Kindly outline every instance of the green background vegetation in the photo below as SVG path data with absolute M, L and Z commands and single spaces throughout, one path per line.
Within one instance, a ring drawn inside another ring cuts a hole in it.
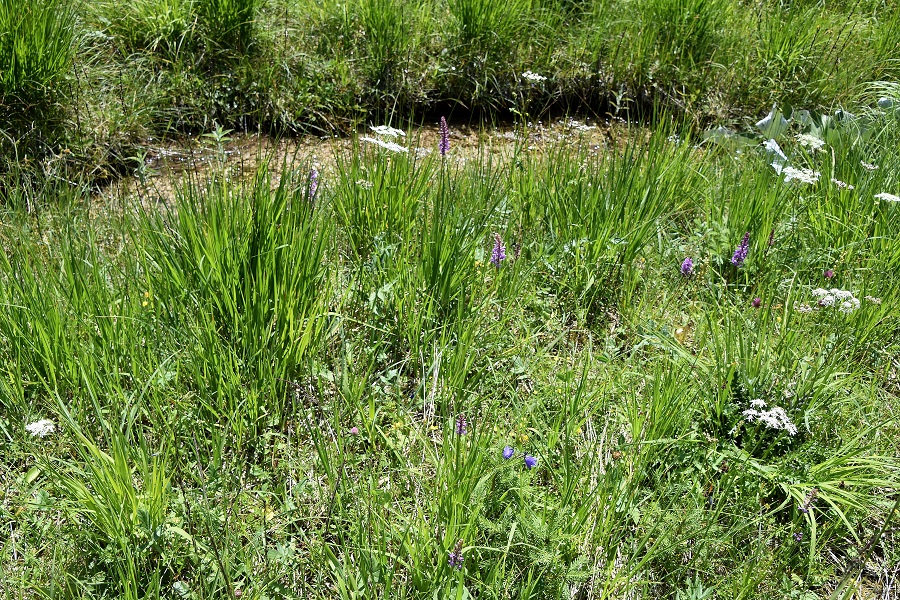
M 448 3 L 153 0 L 75 4 L 43 0 L 0 0 L 0 150 L 0 598 L 450 598 L 619 599 L 889 598 L 897 592 L 900 362 L 900 203 L 874 196 L 900 193 L 900 112 L 879 97 L 899 102 L 897 6 L 879 2 L 594 1 L 454 0 Z M 506 154 L 463 150 L 453 136 L 449 155 L 392 152 L 354 141 L 348 152 L 336 151 L 311 192 L 311 164 L 268 157 L 242 173 L 227 163 L 228 128 L 278 133 L 354 131 L 359 124 L 432 122 L 444 111 L 457 122 L 517 118 L 516 139 Z M 174 182 L 173 202 L 153 207 L 154 182 L 140 152 L 147 138 L 205 132 L 213 163 Z M 528 124 L 557 110 L 640 118 L 643 124 L 611 129 L 602 148 L 577 137 L 534 145 Z M 785 182 L 751 125 L 777 102 L 792 121 L 777 137 L 792 166 L 818 171 L 817 183 Z M 799 431 L 793 436 L 744 417 L 754 399 L 783 408 Z M 91 196 L 90 188 L 136 166 L 137 194 Z M 849 289 L 862 304 L 852 312 L 815 304 L 816 287 Z M 24 426 L 48 417 L 57 429 L 45 437 L 30 436 Z M 750 240 L 748 259 L 739 269 L 729 259 L 746 232 Z M 506 261 L 490 263 L 496 235 L 506 243 Z M 711 123 L 731 125 L 738 133 L 700 134 Z M 447 564 L 458 543 L 466 559 L 461 570 Z M 697 265 L 691 277 L 678 272 L 687 255 Z M 465 436 L 455 431 L 459 414 L 469 421 Z

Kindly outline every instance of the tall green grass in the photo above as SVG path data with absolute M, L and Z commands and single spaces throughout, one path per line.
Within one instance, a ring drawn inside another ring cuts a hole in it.
M 825 597 L 863 573 L 869 587 L 889 584 L 898 555 L 892 540 L 900 458 L 896 424 L 898 210 L 900 205 L 874 195 L 897 192 L 897 113 L 874 108 L 854 120 L 795 119 L 778 141 L 793 166 L 818 170 L 818 182 L 784 181 L 757 139 L 740 150 L 681 132 L 630 130 L 602 153 L 571 138 L 548 148 L 512 148 L 507 155 L 399 153 L 354 143 L 320 171 L 317 195 L 311 199 L 306 167 L 237 174 L 222 161 L 179 181 L 169 206 L 136 205 L 127 197 L 98 211 L 78 202 L 4 208 L 0 240 L 0 477 L 0 524 L 9 534 L 0 548 L 0 580 L 11 597 L 290 598 L 698 598 Z M 823 301 L 816 288 L 845 289 L 861 302 L 853 311 Z M 797 429 L 752 417 L 765 404 Z M 745 232 L 751 232 L 746 260 L 738 267 L 730 260 Z M 26 426 L 46 417 L 56 426 L 45 438 L 29 433 Z M 822 134 L 827 146 L 815 152 L 799 134 Z M 693 271 L 681 273 L 684 257 L 693 257 Z
M 0 79 L 0 102 L 20 102 L 25 105 L 41 100 L 54 91 L 62 76 L 71 70 L 75 50 L 76 34 L 76 7 L 69 3 L 52 0 L 4 0 L 0 5 Z

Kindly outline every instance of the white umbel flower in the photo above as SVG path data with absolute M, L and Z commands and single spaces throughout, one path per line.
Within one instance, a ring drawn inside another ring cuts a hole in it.
M 54 432 L 55 430 L 55 424 L 51 421 L 47 419 L 43 419 L 26 425 L 25 428 L 32 436 L 42 438 Z
M 818 151 L 825 146 L 825 141 L 818 137 L 808 134 L 800 134 L 797 138 L 798 143 L 803 146 L 808 147 L 814 152 Z
M 746 421 L 751 422 L 761 422 L 768 428 L 778 430 L 783 430 L 793 437 L 798 431 L 797 427 L 792 422 L 784 409 L 778 406 L 775 406 L 767 410 L 757 410 L 753 408 L 745 410 L 742 413 Z
M 900 196 L 884 192 L 877 194 L 873 197 L 879 200 L 883 200 L 889 202 L 900 202 Z
M 820 176 L 819 172 L 804 168 L 799 169 L 792 167 L 784 167 L 782 172 L 785 176 L 784 180 L 785 184 L 795 180 L 808 184 L 813 184 L 817 183 Z
M 405 137 L 406 135 L 404 131 L 399 129 L 393 128 L 389 126 L 385 125 L 380 125 L 378 126 L 370 126 L 370 130 L 374 132 L 375 134 L 384 136 L 394 138 L 398 136 Z
M 407 153 L 409 149 L 394 142 L 388 142 L 367 136 L 365 136 L 359 139 L 365 142 L 373 144 L 392 152 L 399 153 Z
M 521 77 L 527 80 L 535 83 L 544 81 L 548 78 L 541 75 L 530 71 L 526 71 L 521 74 Z

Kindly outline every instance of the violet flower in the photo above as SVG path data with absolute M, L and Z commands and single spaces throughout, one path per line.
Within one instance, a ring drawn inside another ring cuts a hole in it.
M 308 198 L 310 202 L 314 201 L 316 196 L 319 182 L 318 183 L 319 174 L 316 168 L 312 168 L 309 175 Z
M 448 564 L 451 568 L 462 569 L 465 560 L 462 548 L 463 544 L 462 540 L 458 540 L 453 549 L 449 554 L 448 559 Z
M 740 244 L 736 249 L 730 262 L 736 267 L 740 268 L 743 264 L 749 252 L 750 233 L 746 232 L 744 235 Z
M 761 298 L 757 297 L 756 297 L 751 301 L 751 305 L 755 308 L 759 308 L 761 305 Z
M 694 265 L 692 260 L 690 257 L 686 257 L 683 262 L 680 269 L 682 275 L 686 277 L 690 277 L 693 273 L 694 269 Z
M 508 460 L 513 456 L 515 451 L 513 447 L 509 446 L 505 446 L 503 450 L 502 455 L 504 459 Z
M 827 279 L 831 279 L 833 278 L 835 274 L 833 270 L 829 269 L 828 269 L 824 271 L 824 277 Z
M 467 434 L 467 421 L 464 415 L 460 413 L 456 420 L 455 428 L 456 434 L 461 436 Z
M 500 263 L 506 259 L 506 250 L 501 237 L 499 233 L 494 233 L 494 244 L 490 261 L 494 266 L 498 268 L 500 267 Z
M 536 466 L 538 461 L 536 457 L 526 454 L 524 457 L 524 464 L 527 469 L 531 469 Z
M 445 157 L 450 148 L 449 133 L 449 129 L 445 117 L 442 116 L 440 120 L 439 130 L 440 136 L 439 147 L 439 151 L 442 157 Z

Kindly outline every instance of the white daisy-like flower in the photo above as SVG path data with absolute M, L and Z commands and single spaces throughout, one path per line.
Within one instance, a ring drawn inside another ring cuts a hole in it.
M 406 135 L 404 131 L 399 129 L 393 128 L 389 126 L 383 125 L 377 126 L 370 126 L 370 130 L 374 132 L 375 134 L 384 136 L 394 138 L 398 136 L 405 137 Z
M 878 194 L 874 195 L 874 199 L 875 198 L 879 200 L 883 200 L 889 202 L 900 202 L 900 196 L 884 192 Z
M 855 186 L 844 182 L 835 178 L 830 179 L 838 188 L 851 190 L 855 189 Z
M 548 78 L 542 75 L 529 71 L 522 72 L 521 77 L 532 82 L 540 82 L 544 81 Z
M 797 140 L 802 146 L 809 147 L 814 153 L 825 146 L 825 141 L 818 137 L 808 134 L 799 134 Z
M 25 426 L 25 429 L 33 436 L 42 438 L 54 432 L 55 430 L 55 424 L 51 421 L 47 419 L 43 419 L 29 424 Z
M 388 142 L 367 136 L 365 136 L 359 139 L 362 141 L 374 144 L 389 151 L 397 153 L 407 153 L 409 149 L 394 142 Z
M 873 171 L 877 170 L 879 167 L 876 165 L 862 161 L 860 161 L 861 166 L 863 166 L 866 170 Z
M 799 169 L 792 167 L 784 167 L 783 172 L 785 176 L 784 180 L 785 184 L 795 180 L 808 184 L 816 184 L 820 176 L 819 172 L 804 168 Z

